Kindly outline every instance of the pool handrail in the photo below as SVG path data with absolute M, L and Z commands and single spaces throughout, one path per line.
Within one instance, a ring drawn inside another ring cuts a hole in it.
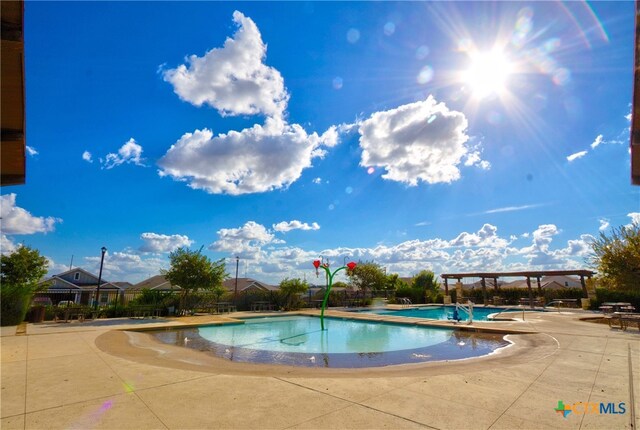
M 522 310 L 523 312 L 523 321 L 524 319 L 524 306 L 522 305 L 514 305 L 516 306 L 511 306 L 501 310 L 501 311 L 494 315 L 491 319 L 494 320 L 502 313 L 512 310 Z

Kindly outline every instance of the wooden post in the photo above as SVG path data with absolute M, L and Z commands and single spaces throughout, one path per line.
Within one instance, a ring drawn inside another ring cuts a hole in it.
M 449 294 L 448 289 L 448 278 L 445 277 L 444 280 L 445 291 L 445 295 L 448 295 Z
M 483 298 L 484 304 L 486 307 L 487 303 L 487 296 L 485 279 L 483 276 L 481 279 L 481 283 L 483 294 Z
M 531 277 L 527 276 L 527 284 L 529 293 L 530 307 L 532 308 L 534 307 L 533 302 L 533 294 L 531 286 L 530 278 Z
M 540 294 L 541 290 L 541 277 L 539 276 L 537 276 L 537 281 L 538 291 Z
M 494 289 L 497 294 L 499 290 L 498 283 L 498 279 L 497 277 L 492 279 L 494 279 Z
M 589 297 L 584 278 L 584 275 L 580 275 L 581 284 L 583 291 L 584 297 L 587 298 Z

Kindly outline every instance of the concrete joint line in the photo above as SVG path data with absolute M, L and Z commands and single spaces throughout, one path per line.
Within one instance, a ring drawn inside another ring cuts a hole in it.
M 429 425 L 400 415 L 385 411 L 348 399 L 344 398 L 303 385 L 296 383 L 292 381 L 283 379 L 279 377 L 273 377 L 282 382 L 296 386 L 313 392 L 337 399 L 351 404 L 351 406 L 355 405 L 381 413 L 387 415 L 391 416 L 410 422 L 417 424 L 423 427 L 435 430 L 442 430 L 440 429 Z M 319 416 L 322 416 L 328 415 L 336 411 L 330 411 L 326 413 Z M 350 406 L 348 406 L 345 406 L 342 410 Z M 394 389 L 388 391 L 394 391 Z M 317 417 L 311 419 L 315 419 L 319 417 Z M 301 423 L 295 424 L 297 425 Z

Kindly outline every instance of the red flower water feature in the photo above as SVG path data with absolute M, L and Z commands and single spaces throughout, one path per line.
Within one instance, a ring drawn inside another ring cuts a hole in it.
M 328 261 L 324 263 L 319 260 L 314 260 L 313 265 L 316 270 L 316 274 L 318 274 L 318 270 L 321 266 L 324 269 L 327 275 L 327 287 L 322 305 L 320 318 L 321 322 L 321 329 L 324 330 L 324 313 L 327 303 L 330 291 L 332 286 L 333 280 L 334 275 L 340 270 L 345 269 L 348 271 L 352 271 L 356 266 L 356 262 L 351 262 L 337 269 L 332 273 L 329 268 L 330 267 Z

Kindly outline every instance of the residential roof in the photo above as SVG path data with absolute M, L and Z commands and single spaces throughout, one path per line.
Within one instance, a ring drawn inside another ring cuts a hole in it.
M 144 289 L 157 290 L 177 290 L 181 289 L 178 285 L 174 286 L 162 275 L 155 275 L 136 284 L 129 287 L 128 290 L 140 290 Z
M 66 285 L 69 289 L 92 290 L 97 288 L 98 284 L 98 276 L 95 275 L 79 267 L 75 267 L 66 271 L 50 277 L 39 282 L 40 285 L 53 282 L 56 284 L 60 283 Z M 62 277 L 73 272 L 81 272 L 85 274 L 90 278 L 94 280 L 93 282 L 86 283 L 76 283 L 71 280 L 65 279 Z M 116 284 L 105 280 L 106 279 L 100 279 L 100 288 L 123 290 L 125 287 Z M 55 285 L 52 289 L 56 289 Z
M 237 290 L 241 292 L 252 288 L 267 291 L 274 291 L 279 289 L 279 287 L 275 286 L 256 280 L 252 278 L 237 278 L 238 284 Z M 235 291 L 235 286 L 236 278 L 231 278 L 223 281 L 223 287 L 232 292 Z

